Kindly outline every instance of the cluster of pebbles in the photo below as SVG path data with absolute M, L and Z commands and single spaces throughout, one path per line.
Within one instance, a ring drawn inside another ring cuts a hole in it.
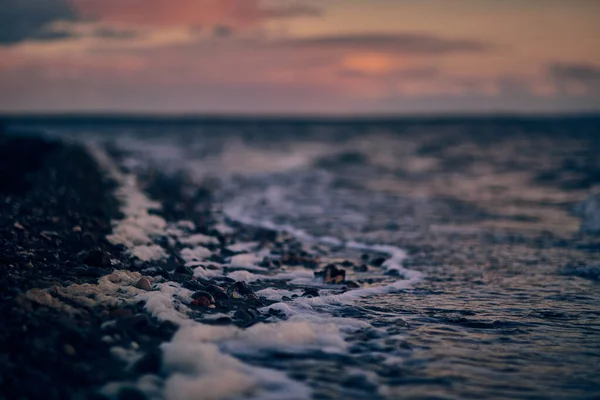
M 182 322 L 189 320 L 211 325 L 229 325 L 244 329 L 260 322 L 272 322 L 288 318 L 286 314 L 272 304 L 347 292 L 360 287 L 378 284 L 369 271 L 380 267 L 385 259 L 377 255 L 354 253 L 346 257 L 333 257 L 335 250 L 316 243 L 308 245 L 282 233 L 228 221 L 213 211 L 209 191 L 201 187 L 190 197 L 183 183 L 164 189 L 165 182 L 179 182 L 156 175 L 130 187 L 130 193 L 120 191 L 132 176 L 108 174 L 113 182 L 106 180 L 106 158 L 93 157 L 80 146 L 34 139 L 5 139 L 9 146 L 44 154 L 39 165 L 18 164 L 18 159 L 5 158 L 3 166 L 28 184 L 14 177 L 2 184 L 2 244 L 6 246 L 2 256 L 2 315 L 6 323 L 0 332 L 4 355 L 0 360 L 1 398 L 43 398 L 47 399 L 92 398 L 143 399 L 146 395 L 135 387 L 124 385 L 113 387 L 108 382 L 135 381 L 146 375 L 160 376 L 163 372 L 161 344 L 170 341 Z M 123 240 L 133 230 L 146 241 Z M 150 219 L 153 231 L 144 231 L 143 217 Z M 140 211 L 127 195 L 147 208 Z M 116 190 L 118 202 L 112 197 Z M 148 193 L 152 200 L 143 197 Z

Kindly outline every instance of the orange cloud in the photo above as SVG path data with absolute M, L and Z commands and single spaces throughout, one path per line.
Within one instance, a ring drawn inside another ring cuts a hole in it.
M 394 63 L 389 56 L 375 53 L 368 53 L 364 54 L 359 54 L 351 55 L 345 58 L 342 63 L 342 67 L 347 70 L 368 74 L 384 74 L 389 72 L 395 68 Z

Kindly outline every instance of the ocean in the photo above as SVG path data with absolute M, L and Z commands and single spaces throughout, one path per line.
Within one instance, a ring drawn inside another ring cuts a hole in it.
M 233 309 L 194 309 L 190 290 L 166 276 L 153 282 L 156 296 L 145 297 L 147 311 L 180 327 L 171 341 L 162 345 L 164 369 L 161 375 L 129 381 L 151 398 L 362 399 L 593 399 L 600 395 L 600 193 L 600 116 L 516 117 L 511 116 L 365 119 L 240 118 L 76 117 L 5 118 L 5 124 L 15 133 L 42 132 L 48 136 L 85 144 L 109 177 L 115 180 L 117 197 L 122 201 L 123 220 L 115 221 L 111 242 L 123 246 L 143 263 L 141 272 L 152 277 L 153 263 L 170 256 L 182 259 L 201 283 L 241 282 L 249 286 L 262 304 L 251 309 L 259 315 L 249 324 L 226 324 L 242 317 Z M 118 381 L 106 386 L 106 395 L 114 395 Z M 135 242 L 138 234 L 151 239 L 152 244 Z M 174 187 L 182 187 L 183 199 L 173 197 Z M 335 283 L 339 269 L 344 271 L 343 281 Z

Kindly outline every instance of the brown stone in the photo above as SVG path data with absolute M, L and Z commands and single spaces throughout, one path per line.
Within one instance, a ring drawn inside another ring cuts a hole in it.
M 200 297 L 199 297 L 192 302 L 192 305 L 204 307 L 208 307 L 211 305 L 210 300 L 206 297 L 202 296 Z
M 142 277 L 136 282 L 135 287 L 136 287 L 143 290 L 150 291 L 152 290 L 152 287 L 150 282 L 146 277 Z

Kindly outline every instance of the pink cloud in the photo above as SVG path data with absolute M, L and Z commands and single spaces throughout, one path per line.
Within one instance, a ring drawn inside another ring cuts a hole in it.
M 259 0 L 105 0 L 98 1 L 93 0 L 70 0 L 82 17 L 102 20 L 108 22 L 128 23 L 138 25 L 162 27 L 187 26 L 203 26 L 226 25 L 238 28 L 243 28 L 255 26 L 271 18 L 283 18 L 299 16 L 314 16 L 319 14 L 319 10 L 307 6 L 297 5 L 275 8 L 266 8 L 261 5 Z

